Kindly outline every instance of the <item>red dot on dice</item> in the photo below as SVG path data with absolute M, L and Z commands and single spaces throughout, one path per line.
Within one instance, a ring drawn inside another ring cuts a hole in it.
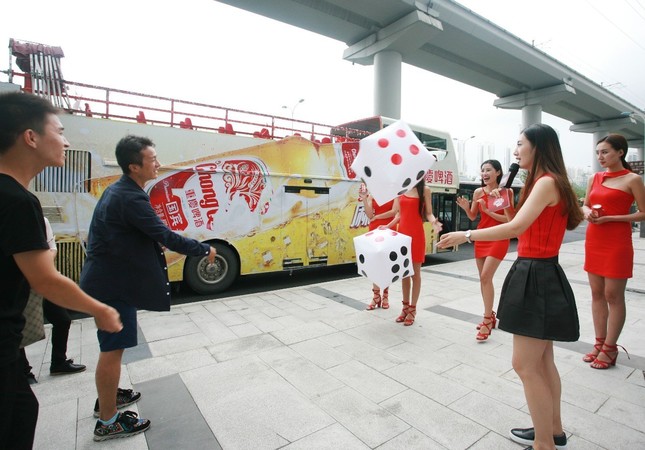
M 401 164 L 403 159 L 402 158 L 400 154 L 393 154 L 391 157 L 391 162 L 396 165 L 400 165 Z
M 389 142 L 386 138 L 382 138 L 378 140 L 378 143 L 379 147 L 384 148 L 388 147 L 389 143 Z
M 401 129 L 399 129 L 396 131 L 396 135 L 399 137 L 403 138 L 407 135 L 406 134 L 405 130 Z
M 409 150 L 412 155 L 417 155 L 419 152 L 419 148 L 418 146 L 413 144 L 412 146 L 411 144 Z

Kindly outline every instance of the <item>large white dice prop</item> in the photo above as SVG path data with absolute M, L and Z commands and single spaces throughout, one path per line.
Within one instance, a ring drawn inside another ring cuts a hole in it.
M 379 228 L 354 238 L 354 243 L 359 274 L 364 276 L 382 289 L 386 288 L 391 284 L 403 278 L 408 277 L 414 274 L 411 258 L 411 237 L 384 227 Z
M 436 155 L 426 149 L 406 123 L 402 121 L 398 121 L 361 140 L 358 154 L 351 165 L 351 169 L 358 174 L 366 184 L 367 188 L 378 204 L 382 205 L 413 188 L 426 174 L 436 160 L 441 159 L 444 155 Z

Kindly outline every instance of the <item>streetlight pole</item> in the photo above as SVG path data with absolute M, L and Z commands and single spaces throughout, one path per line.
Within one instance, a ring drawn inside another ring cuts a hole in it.
M 291 109 L 292 130 L 292 131 L 296 131 L 294 129 L 294 116 L 296 107 L 300 104 L 304 102 L 304 100 L 306 99 L 302 98 L 298 100 Z M 283 110 L 289 108 L 285 105 L 282 106 Z

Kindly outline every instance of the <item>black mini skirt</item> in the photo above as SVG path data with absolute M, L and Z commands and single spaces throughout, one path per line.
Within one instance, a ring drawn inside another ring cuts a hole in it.
M 502 288 L 498 309 L 499 328 L 510 333 L 545 340 L 573 342 L 579 340 L 579 320 L 574 295 L 570 285 L 556 257 L 543 259 L 525 258 L 520 257 L 515 262 L 507 275 Z

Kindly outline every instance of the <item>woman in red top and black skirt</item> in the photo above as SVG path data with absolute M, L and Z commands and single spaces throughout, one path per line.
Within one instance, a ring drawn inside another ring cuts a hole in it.
M 561 382 L 554 360 L 553 341 L 577 341 L 579 337 L 579 322 L 574 295 L 566 276 L 558 263 L 558 254 L 566 229 L 573 230 L 584 219 L 568 178 L 557 133 L 549 125 L 537 124 L 528 127 L 521 133 L 514 153 L 521 168 L 528 171 L 515 218 L 507 223 L 484 229 L 455 232 L 443 235 L 439 243 L 439 248 L 447 248 L 470 241 L 493 241 L 518 236 L 518 256 L 503 284 L 498 310 L 499 328 L 513 334 L 513 368 L 521 379 L 533 424 L 533 428 L 513 428 L 509 435 L 513 441 L 527 445 L 536 450 L 566 447 L 566 435 L 563 431 L 560 412 Z
M 388 202 L 381 206 L 373 198 L 368 192 L 359 195 L 359 201 L 363 202 L 365 212 L 369 220 L 369 230 L 371 231 L 381 226 L 387 226 L 391 219 L 395 214 L 392 209 L 394 200 Z M 389 309 L 389 291 L 387 287 L 381 291 L 380 287 L 373 283 L 373 299 L 366 309 L 373 310 L 380 306 L 384 309 Z
M 615 365 L 618 353 L 617 341 L 624 325 L 626 316 L 625 295 L 627 280 L 632 277 L 633 266 L 632 221 L 640 221 L 645 219 L 645 189 L 641 176 L 632 172 L 630 166 L 625 159 L 628 149 L 627 139 L 620 134 L 611 134 L 598 141 L 596 149 L 598 161 L 607 171 L 597 173 L 589 182 L 582 210 L 585 218 L 589 223 L 586 232 L 584 269 L 588 274 L 592 297 L 592 312 L 596 342 L 592 351 L 583 357 L 583 361 L 591 363 L 591 367 L 597 369 L 607 369 Z M 629 213 L 635 199 L 638 207 L 638 212 Z

